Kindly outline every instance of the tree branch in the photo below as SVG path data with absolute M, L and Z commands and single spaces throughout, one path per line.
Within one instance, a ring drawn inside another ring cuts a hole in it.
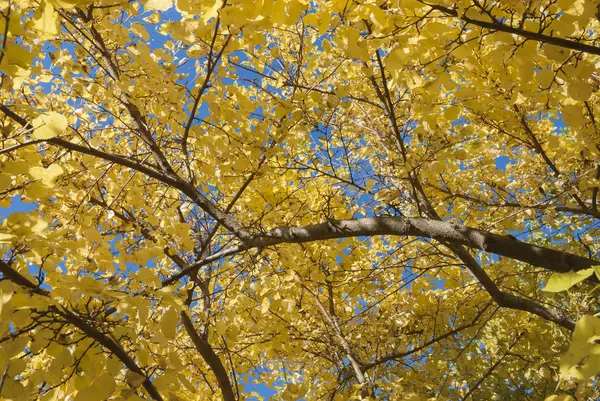
M 495 302 L 501 307 L 524 311 L 541 317 L 546 320 L 551 321 L 571 331 L 575 329 L 575 321 L 568 317 L 562 315 L 557 312 L 535 302 L 525 298 L 519 297 L 507 292 L 501 291 L 472 255 L 467 252 L 461 245 L 450 245 L 446 244 L 460 259 L 490 295 Z
M 236 399 L 228 374 L 222 362 L 209 343 L 201 337 L 195 329 L 193 324 L 190 318 L 186 312 L 181 312 L 181 316 L 184 327 L 189 335 L 197 350 L 215 375 L 224 401 L 235 401 Z
M 125 350 L 121 346 L 111 339 L 86 322 L 73 312 L 63 307 L 60 309 L 54 305 L 48 308 L 62 316 L 88 336 L 109 350 L 123 362 L 129 370 L 141 375 L 145 378 L 143 385 L 150 396 L 157 401 L 162 401 L 163 399 L 148 377 L 138 366 Z M 0 259 L 0 270 L 5 278 L 16 284 L 30 289 L 37 294 L 44 296 L 50 296 L 50 292 L 40 288 L 24 276 L 15 270 L 4 261 Z
M 399 236 L 413 236 L 422 237 L 478 249 L 560 273 L 583 270 L 600 265 L 600 261 L 568 253 L 523 242 L 511 236 L 500 235 L 464 226 L 458 227 L 449 223 L 425 218 L 397 216 L 398 217 L 383 217 L 330 221 L 325 223 L 296 227 L 280 227 L 262 234 L 255 235 L 244 243 L 218 253 L 190 265 L 171 277 L 163 281 L 163 285 L 169 285 L 193 270 L 214 261 L 246 250 L 288 243 L 300 243 L 352 237 L 384 235 Z
M 464 226 L 458 226 L 446 222 L 417 217 L 392 216 L 333 221 L 300 227 L 285 227 L 277 228 L 266 233 L 256 235 L 245 243 L 246 248 L 264 247 L 284 243 L 301 243 L 322 240 L 363 236 L 387 235 L 398 236 L 413 236 L 429 238 L 442 242 L 458 244 L 503 256 L 560 273 L 583 270 L 600 264 L 600 261 L 595 260 L 565 252 L 538 246 L 523 242 L 511 236 L 494 234 L 490 232 Z
M 464 401 L 469 398 L 472 394 L 485 380 L 503 361 L 509 354 L 512 349 L 518 342 L 524 334 L 522 331 L 515 339 L 511 344 L 504 355 L 497 361 L 492 365 L 490 367 L 478 381 L 471 386 L 469 386 L 469 389 L 466 394 L 460 401 Z
M 446 15 L 458 18 L 466 23 L 475 25 L 493 31 L 501 31 L 517 35 L 532 40 L 578 51 L 591 54 L 600 55 L 600 48 L 595 46 L 589 45 L 571 40 L 547 35 L 541 33 L 528 31 L 524 29 L 512 27 L 497 20 L 491 21 L 483 21 L 470 18 L 465 15 L 459 15 L 457 11 L 440 5 L 435 5 L 429 4 L 423 1 L 419 1 L 423 4 Z
M 163 172 L 144 165 L 127 157 L 72 143 L 63 139 L 54 137 L 45 142 L 67 149 L 77 152 L 94 156 L 137 171 L 166 184 L 178 190 L 190 198 L 203 210 L 223 226 L 232 232 L 240 239 L 244 240 L 250 237 L 249 231 L 245 228 L 230 215 L 224 212 L 216 206 L 207 198 L 203 195 L 191 184 L 182 180 L 181 178 L 168 172 Z M 5 114 L 23 126 L 29 128 L 34 128 L 27 120 L 19 116 L 11 110 L 5 104 L 0 104 L 0 110 Z
M 464 324 L 434 338 L 417 347 L 407 351 L 401 352 L 394 352 L 379 358 L 374 361 L 362 366 L 364 372 L 389 361 L 404 357 L 413 354 L 422 350 L 448 337 L 458 333 L 467 328 L 474 326 L 478 320 L 492 303 L 490 302 L 483 307 L 474 317 L 471 322 Z

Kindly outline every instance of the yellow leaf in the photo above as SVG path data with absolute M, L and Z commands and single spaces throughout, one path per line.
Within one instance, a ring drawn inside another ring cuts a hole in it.
M 168 339 L 174 339 L 176 335 L 176 331 L 178 322 L 178 315 L 175 309 L 170 308 L 166 311 L 165 311 L 161 319 L 160 324 L 161 330 L 164 336 Z
M 16 235 L 28 235 L 32 233 L 36 234 L 40 234 L 48 227 L 48 223 L 44 219 L 26 212 L 16 212 L 7 217 L 3 223 Z
M 525 103 L 527 101 L 527 97 L 523 95 L 524 94 L 520 91 L 514 91 L 511 100 L 513 103 L 518 105 L 521 104 Z
M 75 396 L 74 401 L 101 401 L 101 399 L 97 393 L 97 389 L 93 387 L 85 387 L 78 392 L 76 398 Z
M 144 3 L 144 7 L 149 10 L 165 11 L 170 9 L 173 5 L 173 1 L 171 0 L 149 0 Z
M 153 286 L 157 288 L 160 287 L 161 281 L 155 273 L 153 269 L 147 268 L 140 268 L 136 273 L 136 279 L 145 284 Z
M 357 12 L 361 19 L 366 20 L 371 20 L 376 28 L 381 29 L 379 30 L 386 28 L 389 24 L 389 20 L 383 10 L 375 5 L 368 4 L 357 7 Z
M 101 234 L 97 229 L 93 228 L 89 228 L 89 229 L 85 231 L 84 236 L 86 240 L 93 242 L 102 242 L 102 238 Z
M 202 12 L 201 17 L 204 22 L 206 22 L 215 17 L 218 15 L 218 12 L 224 2 L 221 0 L 216 0 L 214 4 L 210 7 L 206 8 L 202 7 Z
M 40 401 L 57 401 L 63 398 L 59 398 L 61 392 L 60 388 L 56 388 L 46 393 L 43 396 L 39 397 Z
M 548 397 L 543 401 L 575 401 L 575 400 L 572 396 L 568 395 L 553 395 Z
M 63 174 L 64 170 L 57 164 L 53 164 L 47 168 L 37 166 L 29 168 L 29 175 L 35 180 L 40 180 L 45 186 L 52 187 L 54 182 L 57 177 Z
M 235 172 L 240 173 L 241 173 L 248 170 L 251 165 L 251 164 L 247 157 L 243 156 L 241 156 L 234 162 L 232 166 Z
M 35 128 L 32 135 L 37 139 L 49 139 L 57 136 L 63 133 L 66 129 L 68 125 L 67 118 L 60 114 L 55 112 L 48 112 L 50 113 L 43 114 L 39 116 L 32 121 L 32 124 Z
M 444 110 L 444 117 L 448 119 L 449 120 L 455 120 L 459 118 L 462 110 L 463 109 L 459 106 L 451 106 Z
M 343 98 L 347 97 L 348 96 L 350 92 L 350 88 L 346 85 L 340 85 L 335 89 L 335 93 L 338 97 Z
M 447 24 L 445 24 L 437 22 L 433 22 L 425 25 L 425 28 L 424 28 L 427 33 L 432 33 L 433 35 L 437 35 L 447 33 L 450 28 Z
M 121 368 L 123 367 L 123 363 L 118 359 L 116 357 L 112 357 L 107 360 L 106 369 L 106 371 L 113 377 L 117 376 L 120 372 Z
M 406 47 L 398 46 L 391 51 L 385 58 L 386 66 L 391 69 L 395 70 L 400 69 L 404 66 L 404 64 L 410 55 L 410 49 Z
M 563 107 L 561 112 L 563 121 L 567 126 L 577 127 L 582 125 L 586 123 L 585 117 L 580 107 L 573 105 L 567 105 Z
M 169 362 L 171 367 L 177 371 L 181 371 L 184 367 L 182 363 L 181 358 L 176 352 L 170 350 L 169 355 Z
M 546 69 L 540 69 L 537 73 L 535 78 L 539 84 L 542 89 L 546 89 L 550 87 L 555 77 L 555 75 L 554 71 Z
M 565 13 L 577 17 L 584 18 L 591 18 L 595 14 L 596 10 L 595 4 L 584 0 L 561 0 L 557 2 L 557 3 Z
M 149 312 L 148 308 L 145 304 L 141 304 L 137 306 L 137 314 L 138 320 L 140 325 L 144 325 L 147 319 Z
M 573 377 L 580 380 L 586 380 L 596 375 L 600 370 L 600 344 L 595 343 L 600 337 L 600 318 L 589 315 L 585 315 L 577 322 L 568 352 L 561 357 L 560 364 L 560 374 L 561 378 L 566 379 Z
M 519 69 L 519 77 L 521 81 L 525 83 L 529 83 L 534 73 L 534 67 L 535 69 L 534 63 L 530 61 L 527 61 L 523 63 Z
M 226 334 L 228 327 L 226 323 L 222 320 L 220 320 L 215 323 L 215 330 L 218 334 L 222 336 Z
M 0 32 L 5 32 L 7 29 L 6 25 L 8 21 L 8 37 L 12 35 L 14 37 L 19 36 L 24 34 L 24 28 L 21 24 L 21 19 L 22 13 L 17 9 L 13 8 L 11 11 L 9 21 L 3 18 L 0 21 Z
M 126 400 L 129 401 L 146 401 L 146 399 L 141 397 L 134 393 L 133 393 L 127 397 Z
M 139 23 L 132 23 L 130 27 L 130 30 L 140 37 L 145 41 L 149 41 L 149 34 L 143 24 Z
M 178 374 L 178 377 L 180 381 L 187 390 L 193 393 L 196 393 L 197 390 L 183 374 Z
M 430 170 L 437 174 L 441 173 L 443 172 L 445 168 L 444 164 L 439 161 L 434 161 L 430 166 Z
M 544 51 L 544 55 L 549 59 L 561 63 L 567 60 L 570 55 L 570 50 L 564 47 L 560 46 L 545 44 L 543 47 Z
M 194 9 L 190 0 L 176 0 L 175 2 L 175 6 L 177 10 L 178 11 L 184 15 L 192 14 L 194 11 Z
M 57 7 L 58 8 L 71 9 L 77 6 L 82 6 L 90 4 L 92 4 L 94 0 L 52 0 L 53 2 Z
M 270 301 L 269 298 L 265 297 L 266 298 L 263 298 L 261 305 L 261 312 L 263 315 L 267 313 L 269 309 L 270 305 Z
M 125 379 L 128 384 L 133 388 L 136 388 L 142 385 L 146 378 L 146 377 L 142 375 L 132 371 L 128 370 L 125 375 Z
M 358 30 L 352 27 L 348 26 L 344 26 L 338 30 L 335 38 L 337 42 L 341 42 L 340 44 L 346 51 L 346 55 L 351 58 L 360 60 L 364 62 L 368 62 L 370 57 L 368 53 L 365 48 L 361 47 L 360 34 Z
M 4 60 L 2 60 L 2 65 L 3 71 L 5 68 L 5 64 L 8 64 L 10 66 L 15 65 L 24 69 L 28 69 L 33 61 L 33 55 L 29 50 L 22 46 L 18 44 L 9 43 L 4 47 L 4 52 L 6 56 Z
M 4 233 L 0 233 L 0 243 L 9 243 L 16 238 L 15 235 Z
M 569 83 L 568 88 L 568 94 L 572 99 L 580 101 L 588 101 L 592 93 L 592 87 L 585 82 L 579 81 L 574 81 Z
M 21 398 L 25 390 L 22 384 L 18 381 L 12 378 L 8 377 L 4 382 L 2 390 L 3 399 L 14 399 Z
M 600 280 L 600 266 L 595 266 L 594 269 L 596 277 Z
M 594 268 L 584 269 L 586 270 L 567 272 L 569 273 L 555 273 L 551 275 L 543 290 L 547 292 L 557 292 L 564 291 L 568 289 L 577 283 L 580 282 L 590 276 L 594 273 Z
M 0 306 L 9 302 L 13 295 L 13 293 L 12 292 L 6 293 L 0 288 Z
M 11 299 L 13 294 L 12 292 L 8 293 L 4 293 L 4 292 L 0 287 L 0 315 L 1 317 L 3 306 L 4 304 L 8 303 Z
M 457 149 L 454 153 L 454 155 L 457 159 L 462 160 L 463 160 L 467 159 L 468 155 L 466 151 L 463 149 Z
M 300 1 L 296 0 L 277 0 L 274 4 L 272 12 L 270 15 L 270 19 L 275 23 L 288 25 L 292 25 L 299 19 L 303 9 L 303 5 Z
M 105 373 L 99 377 L 94 381 L 93 387 L 97 390 L 96 392 L 99 397 L 99 399 L 103 400 L 107 399 L 112 395 L 116 388 L 116 383 L 113 377 L 109 374 Z
M 51 39 L 57 36 L 59 32 L 59 25 L 58 14 L 51 3 L 44 1 L 43 0 L 34 15 L 32 27 L 39 33 L 41 38 L 46 39 Z

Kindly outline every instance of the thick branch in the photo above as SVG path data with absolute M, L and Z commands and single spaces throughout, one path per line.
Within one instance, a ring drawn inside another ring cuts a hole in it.
M 123 348 L 118 344 L 92 326 L 88 324 L 76 314 L 68 310 L 64 309 L 58 313 L 60 313 L 71 323 L 77 327 L 88 336 L 109 350 L 122 362 L 126 365 L 129 370 L 141 375 L 145 378 L 142 384 L 145 389 L 154 400 L 162 401 L 163 399 L 159 392 L 154 386 L 147 375 L 139 368 L 135 362 Z
M 12 268 L 9 264 L 4 261 L 0 259 L 0 271 L 3 275 L 3 278 L 7 279 L 16 284 L 27 288 L 40 295 L 48 295 L 47 291 L 39 287 L 33 283 L 27 278 Z
M 514 295 L 500 290 L 497 286 L 472 255 L 467 252 L 462 246 L 446 244 L 460 259 L 490 295 L 495 302 L 501 307 L 524 311 L 541 317 L 546 320 L 551 321 L 571 331 L 575 329 L 575 322 L 570 318 L 531 300 Z
M 194 263 L 163 282 L 163 285 L 170 285 L 191 271 L 221 258 L 233 255 L 252 248 L 260 248 L 287 243 L 301 243 L 342 238 L 383 235 L 400 236 L 414 236 L 434 239 L 441 242 L 463 245 L 520 261 L 555 272 L 564 273 L 572 270 L 577 271 L 600 265 L 599 261 L 569 253 L 525 243 L 511 236 L 500 235 L 485 231 L 467 227 L 457 227 L 449 223 L 425 218 L 399 216 L 401 217 L 381 217 L 333 221 L 300 227 L 283 227 L 272 230 L 264 234 L 255 235 L 244 243 L 233 247 Z
M 464 226 L 458 226 L 445 222 L 425 218 L 400 216 L 398 217 L 381 217 L 333 221 L 301 227 L 283 227 L 272 230 L 262 235 L 258 235 L 245 243 L 246 248 L 262 247 L 285 243 L 300 243 L 321 240 L 362 236 L 388 235 L 397 236 L 413 236 L 429 238 L 444 242 L 458 244 L 503 256 L 556 272 L 564 273 L 572 270 L 577 271 L 600 265 L 600 261 L 595 260 L 565 252 L 525 243 L 511 236 L 497 234 Z
M 236 399 L 228 374 L 222 362 L 209 343 L 201 337 L 195 329 L 193 324 L 186 312 L 181 312 L 181 316 L 184 327 L 189 335 L 197 350 L 209 366 L 216 377 L 224 401 L 235 401 Z

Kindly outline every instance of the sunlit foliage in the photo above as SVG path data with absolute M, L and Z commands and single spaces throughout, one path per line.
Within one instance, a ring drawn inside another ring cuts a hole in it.
M 4 218 L 0 224 L 0 397 L 12 400 L 246 400 L 272 397 L 276 400 L 597 400 L 600 365 L 600 321 L 598 314 L 600 145 L 600 26 L 597 3 L 589 0 L 400 0 L 396 1 L 320 0 L 147 0 L 0 0 L 0 204 Z M 20 201 L 33 205 L 31 212 L 14 211 Z

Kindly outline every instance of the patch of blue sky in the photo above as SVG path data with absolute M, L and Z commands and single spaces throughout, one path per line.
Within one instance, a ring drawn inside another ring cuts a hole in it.
M 277 392 L 277 391 L 261 382 L 259 378 L 255 376 L 247 375 L 241 375 L 241 378 L 244 385 L 244 392 L 246 393 L 255 392 L 260 394 L 260 398 L 253 396 L 244 398 L 248 401 L 258 401 L 261 399 L 266 399 L 270 400 Z
M 499 170 L 505 172 L 506 172 L 506 168 L 508 164 L 514 164 L 517 162 L 516 161 L 505 155 L 500 155 L 502 156 L 499 156 L 494 159 L 495 167 Z
M 20 195 L 16 195 L 11 198 L 11 204 L 7 207 L 0 207 L 0 221 L 4 220 L 7 217 L 12 213 L 23 212 L 27 213 L 37 209 L 38 208 L 37 204 L 33 203 L 25 202 L 22 199 Z

